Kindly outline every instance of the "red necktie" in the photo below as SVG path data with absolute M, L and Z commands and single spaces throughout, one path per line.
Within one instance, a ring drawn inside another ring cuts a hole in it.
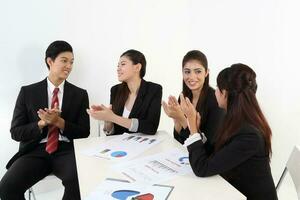
M 51 125 L 49 125 L 48 128 L 48 138 L 46 146 L 46 151 L 50 154 L 56 151 L 58 146 L 58 143 L 59 131 L 58 127 Z M 53 95 L 51 104 L 51 108 L 55 108 L 54 107 L 56 103 L 58 108 L 59 106 L 59 102 L 58 97 L 57 93 L 58 95 L 59 88 L 55 88 L 53 92 Z

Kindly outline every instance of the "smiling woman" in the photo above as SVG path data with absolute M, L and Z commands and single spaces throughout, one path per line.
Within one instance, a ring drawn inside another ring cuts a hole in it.
M 198 129 L 204 132 L 207 137 L 208 141 L 206 144 L 207 151 L 212 152 L 213 150 L 215 133 L 218 126 L 219 122 L 223 115 L 223 111 L 219 108 L 214 94 L 214 89 L 209 86 L 209 72 L 207 58 L 201 51 L 197 50 L 192 50 L 187 53 L 184 57 L 182 63 L 183 87 L 182 94 L 190 99 L 197 111 L 201 117 L 201 127 L 198 127 Z M 190 134 L 184 114 L 180 108 L 179 103 L 174 96 L 170 96 L 168 102 L 163 102 L 163 107 L 166 113 L 169 117 L 173 118 L 174 122 L 174 138 L 178 141 L 183 144 Z
M 111 105 L 107 107 L 103 105 L 94 105 L 89 109 L 87 111 L 93 118 L 105 121 L 104 131 L 109 135 L 116 134 L 122 134 L 125 132 L 130 132 L 132 133 L 139 132 L 152 135 L 156 133 L 159 124 L 161 109 L 162 87 L 158 84 L 146 81 L 143 78 L 146 71 L 146 60 L 144 55 L 139 51 L 131 49 L 122 54 L 119 60 L 117 71 L 118 79 L 121 83 L 112 87 L 111 90 L 111 96 L 110 101 Z
M 218 103 L 227 111 L 222 124 L 218 131 L 215 150 L 213 154 L 208 156 L 204 147 L 203 134 L 196 129 L 197 125 L 197 121 L 196 110 L 189 100 L 181 95 L 181 107 L 186 116 L 191 134 L 185 143 L 189 152 L 189 161 L 195 175 L 202 177 L 206 177 L 219 174 L 233 186 L 248 198 L 248 200 L 278 200 L 273 180 L 269 163 L 272 151 L 271 144 L 272 131 L 260 107 L 256 97 L 257 86 L 256 79 L 256 73 L 248 66 L 244 64 L 238 63 L 222 70 L 217 77 L 217 82 L 218 88 L 216 93 Z

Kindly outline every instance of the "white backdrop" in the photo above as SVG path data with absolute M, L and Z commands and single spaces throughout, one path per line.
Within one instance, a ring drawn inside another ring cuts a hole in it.
M 44 51 L 52 41 L 59 39 L 66 40 L 73 46 L 75 53 L 75 59 L 74 68 L 69 81 L 88 90 L 91 103 L 101 103 L 108 104 L 110 87 L 117 83 L 116 68 L 119 56 L 126 50 L 132 48 L 139 50 L 145 54 L 147 61 L 147 72 L 144 79 L 159 83 L 163 86 L 163 98 L 166 99 L 171 94 L 177 96 L 181 89 L 181 59 L 188 50 L 198 49 L 204 52 L 208 58 L 211 78 L 210 83 L 215 88 L 215 79 L 219 71 L 233 63 L 240 62 L 250 65 L 257 73 L 258 91 L 257 96 L 273 130 L 273 155 L 271 164 L 275 181 L 277 181 L 294 144 L 300 144 L 300 129 L 298 124 L 300 120 L 300 100 L 298 76 L 298 57 L 300 42 L 300 30 L 298 20 L 300 18 L 298 0 L 254 0 L 250 1 L 230 0 L 214 0 L 210 1 L 200 0 L 153 0 L 149 1 L 133 0 L 113 0 L 109 1 L 93 0 L 80 1 L 70 0 L 46 0 L 42 1 L 34 0 L 21 1 L 11 0 L 0 0 L 0 65 L 1 79 L 0 90 L 1 94 L 0 105 L 0 147 L 0 178 L 5 172 L 5 164 L 18 148 L 18 143 L 12 140 L 9 132 L 12 113 L 17 95 L 21 86 L 38 81 L 46 77 L 47 69 L 44 63 Z M 173 122 L 162 112 L 159 128 L 172 132 Z M 94 123 L 92 119 L 92 135 L 96 135 Z

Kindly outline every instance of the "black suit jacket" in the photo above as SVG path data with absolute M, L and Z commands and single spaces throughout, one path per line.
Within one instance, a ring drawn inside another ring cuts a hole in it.
M 161 111 L 162 87 L 158 84 L 146 81 L 142 79 L 140 87 L 132 109 L 130 113 L 129 118 L 137 118 L 139 122 L 138 130 L 136 131 L 146 134 L 150 134 L 152 135 L 156 133 L 159 124 Z M 111 88 L 111 93 L 110 102 L 114 107 L 114 100 L 118 94 L 118 90 L 122 84 L 118 84 Z M 114 124 L 114 134 L 122 134 L 125 132 L 131 133 L 128 129 L 118 125 Z M 125 104 L 121 109 L 117 110 L 115 114 L 122 116 Z
M 39 118 L 37 112 L 40 108 L 43 109 L 48 107 L 47 79 L 44 79 L 43 81 L 22 87 L 18 96 L 15 107 L 10 131 L 12 139 L 20 142 L 19 151 L 11 158 L 6 167 L 9 168 L 10 166 L 16 159 L 30 151 L 36 147 L 42 139 L 46 137 L 48 132 L 48 126 L 44 127 L 42 131 L 39 129 L 38 125 Z M 65 80 L 61 116 L 65 121 L 65 126 L 64 130 L 61 134 L 67 137 L 73 143 L 73 139 L 89 137 L 90 132 L 90 125 L 89 116 L 86 111 L 89 105 L 88 95 L 86 91 L 66 81 Z
M 207 138 L 207 141 L 205 145 L 208 154 L 212 153 L 214 149 L 214 145 L 215 141 L 216 133 L 225 115 L 225 113 L 223 109 L 219 108 L 215 95 L 215 90 L 212 88 L 210 86 L 207 92 L 207 95 L 204 101 L 203 108 L 200 109 L 202 110 L 196 110 L 200 113 L 201 117 L 200 130 L 204 133 Z M 190 133 L 189 128 L 183 129 L 183 127 L 179 133 L 174 129 L 173 135 L 176 140 L 183 144 L 185 140 L 189 137 Z
M 190 164 L 194 172 L 197 176 L 204 177 L 211 176 L 217 174 L 221 174 L 226 180 L 247 197 L 248 200 L 277 200 L 277 196 L 269 164 L 269 156 L 265 146 L 265 141 L 259 130 L 249 124 L 245 123 L 227 142 L 219 151 L 209 157 L 206 154 L 202 141 L 198 141 L 188 146 Z

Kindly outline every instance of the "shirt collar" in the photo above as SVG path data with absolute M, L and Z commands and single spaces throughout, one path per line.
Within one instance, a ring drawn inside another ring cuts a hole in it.
M 49 91 L 51 91 L 52 94 L 55 88 L 56 88 L 51 81 L 50 81 L 48 77 L 47 78 L 47 83 Z M 63 92 L 65 81 L 65 79 L 57 88 L 59 88 L 59 92 Z

